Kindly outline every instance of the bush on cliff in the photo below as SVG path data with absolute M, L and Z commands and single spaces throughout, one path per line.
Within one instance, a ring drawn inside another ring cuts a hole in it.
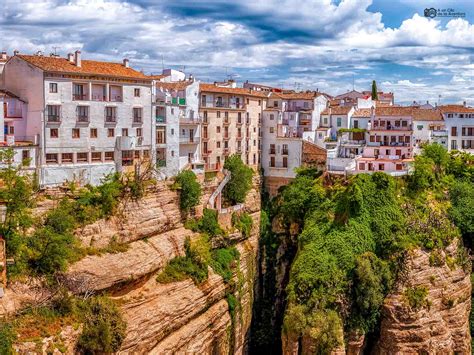
M 202 194 L 201 187 L 194 172 L 188 170 L 184 170 L 177 175 L 175 180 L 176 182 L 176 187 L 180 192 L 180 208 L 184 213 L 188 213 L 190 210 L 192 208 L 199 204 L 201 195 Z
M 231 218 L 232 225 L 240 231 L 244 237 L 248 238 L 250 235 L 253 223 L 253 219 L 252 218 L 249 214 L 245 213 L 238 213 L 234 212 L 232 215 L 232 220 Z
M 224 169 L 228 170 L 231 174 L 231 178 L 224 188 L 223 193 L 224 198 L 231 204 L 233 205 L 244 202 L 246 197 L 252 186 L 252 178 L 253 172 L 251 168 L 244 164 L 240 156 L 236 154 L 229 156 L 229 158 L 225 160 Z

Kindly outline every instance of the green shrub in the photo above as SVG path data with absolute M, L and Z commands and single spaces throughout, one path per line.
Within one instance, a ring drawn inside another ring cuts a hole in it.
M 226 200 L 233 205 L 244 202 L 247 194 L 250 190 L 252 186 L 252 177 L 253 173 L 252 169 L 244 164 L 240 156 L 235 154 L 227 158 L 224 165 L 224 169 L 228 170 L 231 174 L 231 178 L 224 188 L 223 195 Z
M 193 207 L 199 204 L 201 195 L 201 186 L 197 180 L 196 176 L 192 171 L 188 170 L 184 170 L 177 175 L 175 181 L 178 188 L 180 192 L 180 208 L 183 212 L 187 213 Z
M 220 226 L 218 222 L 218 211 L 211 209 L 204 209 L 202 218 L 198 221 L 198 231 L 205 233 L 212 237 L 219 235 L 224 235 L 225 233 Z
M 412 310 L 417 310 L 423 307 L 426 307 L 430 305 L 428 298 L 427 300 L 428 292 L 428 288 L 424 286 L 419 286 L 415 287 L 407 287 L 403 295 L 407 303 Z
M 230 316 L 232 321 L 236 320 L 235 319 L 235 313 L 239 304 L 238 300 L 237 299 L 233 294 L 229 293 L 228 292 L 227 297 L 226 297 L 229 309 Z
M 13 328 L 10 323 L 9 323 L 4 319 L 0 319 L 0 354 L 5 355 L 12 355 L 14 354 L 13 347 L 13 343 L 14 343 L 16 339 L 16 335 Z
M 212 258 L 210 264 L 214 271 L 221 276 L 222 276 L 225 282 L 229 283 L 233 275 L 232 271 L 235 267 L 240 255 L 239 251 L 234 247 L 230 247 L 226 248 L 217 249 L 212 251 Z
M 243 236 L 247 238 L 250 237 L 253 221 L 252 217 L 249 214 L 245 213 L 238 213 L 234 212 L 232 215 L 232 220 L 231 218 L 232 225 L 240 231 L 241 231 Z
M 79 338 L 77 345 L 79 350 L 89 354 L 108 353 L 112 353 L 118 351 L 125 337 L 126 324 L 122 317 L 118 308 L 112 301 L 106 297 L 97 297 L 89 300 L 84 307 L 84 321 L 83 330 Z

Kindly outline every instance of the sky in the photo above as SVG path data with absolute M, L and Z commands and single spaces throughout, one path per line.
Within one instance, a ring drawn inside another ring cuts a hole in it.
M 55 52 L 63 56 L 80 48 L 84 59 L 119 61 L 129 57 L 131 66 L 146 73 L 160 74 L 162 67 L 180 69 L 202 81 L 212 82 L 232 78 L 240 83 L 247 81 L 300 90 L 318 90 L 335 95 L 351 90 L 370 90 L 371 81 L 376 79 L 379 90 L 395 92 L 396 103 L 408 104 L 415 100 L 420 102 L 459 103 L 465 101 L 474 107 L 474 0 L 213 0 L 132 0 L 128 1 L 88 0 L 0 0 L 0 49 L 30 54 L 40 50 L 47 54 Z M 424 17 L 424 8 L 452 9 L 456 12 L 465 13 L 464 17 L 430 18 Z

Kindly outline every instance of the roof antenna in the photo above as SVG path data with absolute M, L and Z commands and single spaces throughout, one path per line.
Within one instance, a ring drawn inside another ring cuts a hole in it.
M 163 55 L 161 56 L 162 62 L 162 71 L 164 71 L 164 59 Z
M 55 46 L 51 47 L 54 49 L 54 54 L 56 57 L 57 53 L 57 49 L 61 47 Z

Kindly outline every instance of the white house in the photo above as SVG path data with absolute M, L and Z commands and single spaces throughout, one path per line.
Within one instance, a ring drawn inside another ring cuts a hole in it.
M 443 115 L 448 133 L 448 150 L 462 150 L 470 153 L 474 153 L 474 107 L 469 107 L 465 105 L 448 105 L 440 106 L 440 109 Z
M 130 68 L 128 59 L 124 59 L 122 63 L 102 62 L 82 59 L 80 50 L 66 57 L 34 55 L 15 55 L 9 58 L 4 67 L 5 88 L 26 103 L 25 127 L 24 134 L 28 137 L 38 136 L 39 151 L 37 164 L 39 172 L 38 176 L 40 185 L 45 186 L 59 185 L 67 181 L 76 181 L 83 183 L 99 184 L 105 175 L 117 171 L 132 171 L 149 159 L 154 147 L 154 133 L 152 129 L 151 94 L 152 81 L 142 73 Z
M 437 109 L 421 108 L 422 107 L 413 109 L 413 132 L 414 154 L 419 154 L 421 147 L 424 143 L 432 143 L 434 142 L 442 145 L 448 149 L 448 133 L 446 129 L 444 120 L 440 110 Z

